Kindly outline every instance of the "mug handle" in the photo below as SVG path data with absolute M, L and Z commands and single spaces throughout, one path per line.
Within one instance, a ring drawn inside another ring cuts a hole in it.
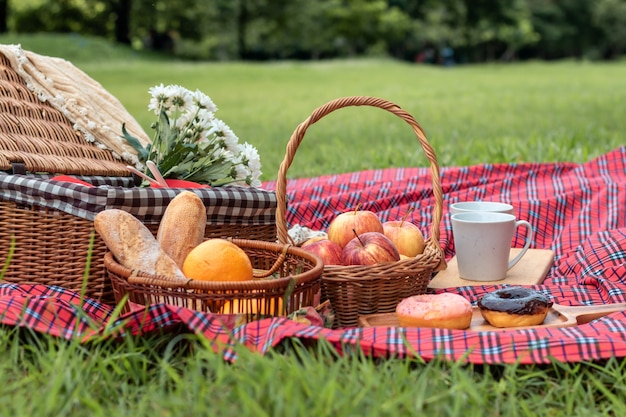
M 532 227 L 530 223 L 524 220 L 519 220 L 515 222 L 515 226 L 516 230 L 520 225 L 526 227 L 528 231 L 525 244 L 521 252 L 518 253 L 513 259 L 509 261 L 508 268 L 509 269 L 519 262 L 522 257 L 528 250 L 532 241 L 534 233 Z

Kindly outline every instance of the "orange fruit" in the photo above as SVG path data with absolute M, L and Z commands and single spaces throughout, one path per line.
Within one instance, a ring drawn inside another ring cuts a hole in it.
M 186 257 L 183 264 L 182 270 L 186 277 L 191 279 L 207 281 L 240 281 L 251 280 L 253 277 L 253 270 L 250 259 L 243 249 L 228 240 L 217 238 L 212 239 L 208 239 L 192 249 Z
M 277 315 L 283 315 L 283 299 L 275 299 L 273 298 L 269 300 L 263 300 L 249 299 L 245 300 L 241 299 L 234 299 L 231 301 L 226 301 L 221 310 L 222 314 L 248 314 L 265 316 L 274 314 Z

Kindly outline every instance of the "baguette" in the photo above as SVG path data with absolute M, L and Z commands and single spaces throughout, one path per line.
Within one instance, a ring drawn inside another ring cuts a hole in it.
M 191 250 L 203 242 L 205 233 L 207 218 L 207 213 L 206 208 L 201 198 L 194 193 L 189 191 L 184 191 L 179 194 L 169 203 L 161 220 L 156 238 L 165 252 L 172 258 L 177 265 L 181 268 L 187 256 Z
M 189 281 L 178 266 L 162 248 L 149 229 L 140 221 L 131 214 L 125 211 L 117 209 L 107 209 L 97 214 L 94 220 L 94 227 L 108 248 L 119 263 L 127 268 L 147 273 L 153 275 L 160 275 L 176 281 Z

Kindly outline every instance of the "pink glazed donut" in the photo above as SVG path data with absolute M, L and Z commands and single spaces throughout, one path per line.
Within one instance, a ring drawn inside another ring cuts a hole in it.
M 400 326 L 405 327 L 423 327 L 457 329 L 467 329 L 470 325 L 472 318 L 472 307 L 470 302 L 462 296 L 454 293 L 442 293 L 440 294 L 430 294 L 411 296 L 400 301 L 396 308 L 396 313 Z

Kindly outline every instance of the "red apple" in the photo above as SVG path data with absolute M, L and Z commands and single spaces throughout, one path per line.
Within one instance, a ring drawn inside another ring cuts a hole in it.
M 299 246 L 303 247 L 309 244 L 322 240 L 328 239 L 328 237 L 327 236 L 319 235 L 317 236 L 315 236 L 308 239 L 303 243 Z
M 396 220 L 383 223 L 384 234 L 394 243 L 400 254 L 409 257 L 414 257 L 423 252 L 425 246 L 424 237 L 420 229 L 412 223 L 404 220 Z
M 332 220 L 327 231 L 329 239 L 339 244 L 342 248 L 355 237 L 355 230 L 358 235 L 368 232 L 373 232 L 384 233 L 382 224 L 378 216 L 374 212 L 366 210 L 359 210 L 357 205 L 357 209 L 352 211 L 341 213 Z
M 342 261 L 342 249 L 340 245 L 335 242 L 328 239 L 321 239 L 323 240 L 318 240 L 308 243 L 302 244 L 302 249 L 303 249 L 320 257 L 325 265 L 341 265 Z
M 400 260 L 400 256 L 398 251 L 393 242 L 382 233 L 378 232 L 368 232 L 359 234 L 346 244 L 342 252 L 342 261 L 343 265 L 372 265 L 383 262 L 390 262 Z

